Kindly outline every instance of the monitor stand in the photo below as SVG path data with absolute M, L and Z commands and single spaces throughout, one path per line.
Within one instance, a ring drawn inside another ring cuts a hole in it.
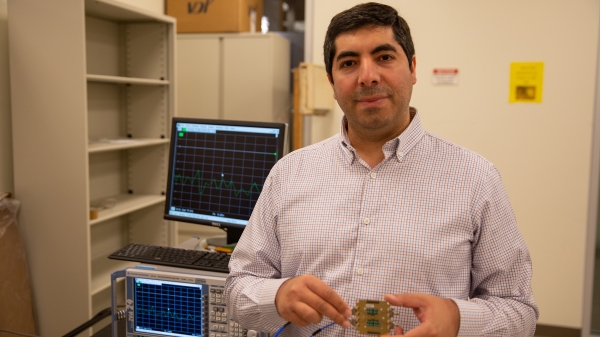
M 213 246 L 234 246 L 239 240 L 243 232 L 243 229 L 237 229 L 227 228 L 223 229 L 228 234 L 225 236 L 219 236 L 208 238 L 206 240 L 207 244 Z

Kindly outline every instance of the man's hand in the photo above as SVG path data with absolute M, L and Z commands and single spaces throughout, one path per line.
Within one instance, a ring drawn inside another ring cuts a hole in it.
M 421 323 L 420 325 L 404 335 L 401 327 L 396 327 L 395 335 L 403 335 L 407 337 L 435 336 L 452 337 L 456 337 L 460 326 L 460 312 L 455 302 L 450 299 L 445 299 L 429 295 L 421 294 L 402 294 L 392 295 L 388 294 L 383 297 L 392 305 L 412 308 L 416 316 Z
M 281 285 L 276 295 L 275 302 L 276 307 L 281 317 L 286 320 L 298 326 L 305 326 L 312 324 L 319 323 L 324 316 L 328 317 L 338 324 L 345 328 L 349 327 L 350 323 L 348 319 L 352 314 L 351 309 L 337 293 L 321 280 L 311 275 L 303 275 L 288 280 Z

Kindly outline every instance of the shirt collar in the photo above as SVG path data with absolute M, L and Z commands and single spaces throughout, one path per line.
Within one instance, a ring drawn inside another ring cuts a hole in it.
M 411 120 L 407 128 L 397 137 L 385 143 L 383 147 L 384 154 L 386 159 L 392 155 L 396 156 L 397 160 L 401 160 L 420 140 L 424 134 L 424 133 L 418 112 L 416 108 L 410 107 L 409 110 Z M 350 142 L 347 131 L 347 120 L 344 114 L 341 120 L 340 129 L 341 147 L 349 163 L 351 165 L 358 156 L 358 155 Z

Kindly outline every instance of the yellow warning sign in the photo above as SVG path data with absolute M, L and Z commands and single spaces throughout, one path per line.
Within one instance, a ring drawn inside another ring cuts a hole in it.
M 509 100 L 510 103 L 542 103 L 544 63 L 542 62 L 512 62 L 510 69 L 510 77 Z

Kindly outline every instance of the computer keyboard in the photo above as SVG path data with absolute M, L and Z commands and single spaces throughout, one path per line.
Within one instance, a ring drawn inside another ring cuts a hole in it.
M 122 260 L 139 262 L 143 263 L 202 270 L 229 273 L 228 266 L 230 255 L 226 253 L 203 251 L 189 249 L 175 248 L 133 243 L 108 256 L 108 258 Z

